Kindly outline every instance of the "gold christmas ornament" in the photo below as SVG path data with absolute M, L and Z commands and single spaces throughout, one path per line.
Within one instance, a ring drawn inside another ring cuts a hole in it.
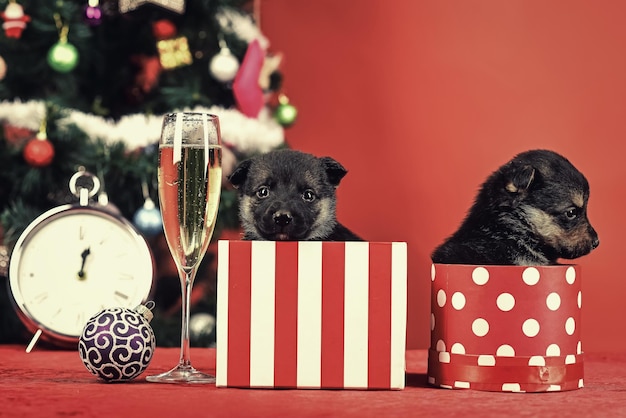
M 157 41 L 157 48 L 159 53 L 160 61 L 162 68 L 166 70 L 172 69 L 192 64 L 193 60 L 189 48 L 187 38 L 183 36 L 175 38 Z
M 183 14 L 185 10 L 185 0 L 119 0 L 119 9 L 120 13 L 126 13 L 132 11 L 145 4 L 153 4 L 170 10 L 179 14 Z

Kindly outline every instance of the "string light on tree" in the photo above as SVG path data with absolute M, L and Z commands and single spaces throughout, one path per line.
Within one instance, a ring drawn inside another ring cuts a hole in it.
M 54 17 L 59 34 L 59 41 L 52 46 L 49 51 L 47 57 L 48 63 L 52 69 L 58 72 L 65 73 L 72 71 L 78 63 L 79 57 L 78 51 L 74 45 L 68 42 L 69 26 L 62 23 L 59 14 L 55 13 Z

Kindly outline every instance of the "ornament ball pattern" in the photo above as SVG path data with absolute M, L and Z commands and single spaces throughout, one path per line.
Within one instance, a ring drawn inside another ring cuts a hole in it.
M 108 382 L 125 381 L 133 379 L 142 373 L 148 366 L 153 356 L 156 345 L 154 333 L 147 320 L 136 311 L 124 308 L 110 308 L 101 311 L 88 321 L 79 340 L 79 354 L 86 368 L 93 374 Z

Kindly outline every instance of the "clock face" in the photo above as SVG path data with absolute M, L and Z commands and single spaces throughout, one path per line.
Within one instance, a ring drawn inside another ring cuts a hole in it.
M 60 336 L 79 337 L 87 321 L 102 309 L 112 307 L 134 308 L 148 297 L 152 285 L 153 273 L 152 256 L 146 242 L 127 221 L 105 212 L 87 207 L 73 207 L 37 220 L 22 234 L 13 251 L 10 267 L 10 283 L 14 298 L 19 308 L 28 319 L 34 322 L 36 327 Z

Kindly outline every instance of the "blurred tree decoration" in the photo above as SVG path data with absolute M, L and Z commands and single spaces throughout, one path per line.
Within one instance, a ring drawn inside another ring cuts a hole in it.
M 162 234 L 148 221 L 146 201 L 157 202 L 156 177 L 156 146 L 164 113 L 186 110 L 206 110 L 219 116 L 224 146 L 224 175 L 229 174 L 237 160 L 284 146 L 284 128 L 294 122 L 279 111 L 285 97 L 281 91 L 280 54 L 271 53 L 268 41 L 257 26 L 254 11 L 258 4 L 240 0 L 0 0 L 0 15 L 3 29 L 0 34 L 0 235 L 0 276 L 6 276 L 6 261 L 12 246 L 26 226 L 36 217 L 50 208 L 75 201 L 68 188 L 69 178 L 81 165 L 99 177 L 110 203 L 114 205 L 145 234 L 158 252 Z M 236 194 L 224 183 L 217 229 L 238 227 Z M 0 321 L 0 342 L 11 341 L 10 324 Z M 213 309 L 212 286 L 197 286 L 205 291 L 205 308 Z M 1 318 L 9 311 L 6 294 L 0 294 Z M 165 278 L 157 277 L 157 290 L 167 287 Z M 178 321 L 163 315 L 164 321 L 178 327 Z M 180 294 L 178 288 L 161 293 Z M 211 266 L 207 268 L 206 276 L 214 276 Z M 158 335 L 158 321 L 153 324 Z

